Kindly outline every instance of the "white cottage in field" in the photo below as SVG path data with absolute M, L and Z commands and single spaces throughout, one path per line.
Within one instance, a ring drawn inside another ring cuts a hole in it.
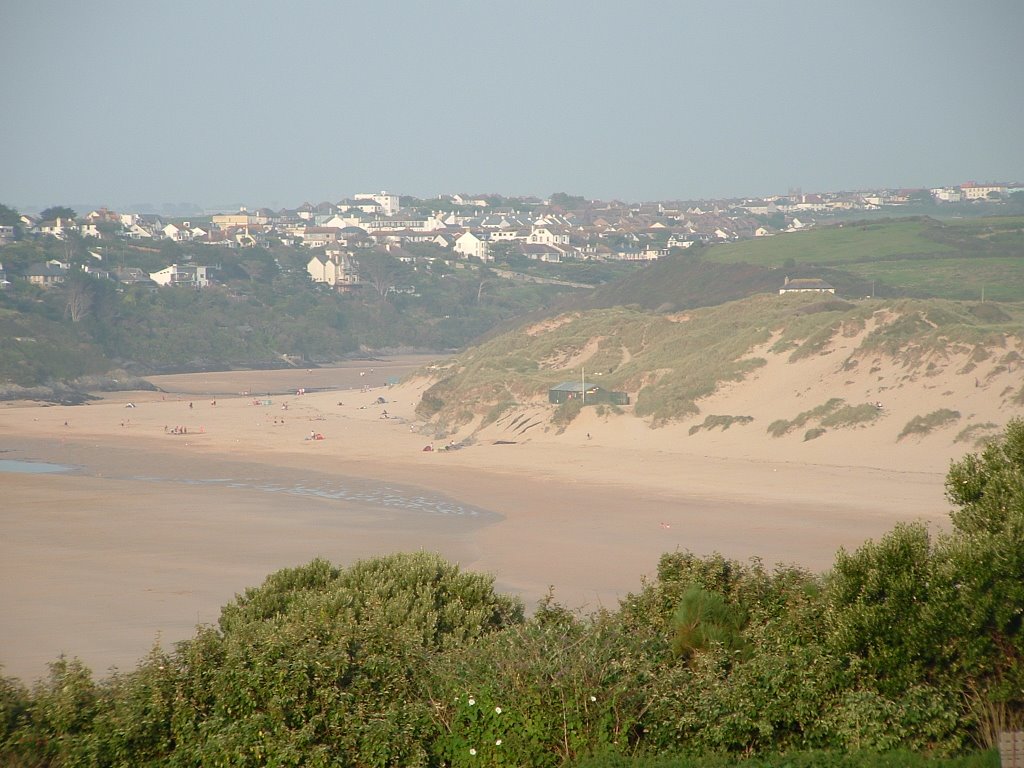
M 782 295 L 789 293 L 824 293 L 835 294 L 835 288 L 824 280 L 813 278 L 798 278 L 792 279 L 787 276 L 784 283 L 783 287 L 779 289 L 779 294 Z

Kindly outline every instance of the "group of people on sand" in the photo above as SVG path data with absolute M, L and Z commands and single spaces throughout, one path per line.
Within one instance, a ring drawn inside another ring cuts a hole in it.
M 188 434 L 188 429 L 184 426 L 179 426 L 169 427 L 165 425 L 164 430 L 166 434 L 179 435 L 183 435 Z

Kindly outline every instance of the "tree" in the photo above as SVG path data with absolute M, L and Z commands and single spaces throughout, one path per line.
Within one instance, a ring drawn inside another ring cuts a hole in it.
M 71 208 L 64 206 L 52 206 L 40 212 L 40 219 L 43 221 L 51 221 L 58 218 L 70 220 L 74 220 L 77 216 L 76 212 Z
M 994 534 L 1015 530 L 1019 535 L 1024 534 L 1024 419 L 1015 419 L 1008 424 L 1003 438 L 988 445 L 980 455 L 973 454 L 952 465 L 946 480 L 947 498 L 959 508 L 951 512 L 952 523 L 959 531 L 969 534 L 985 532 Z
M 73 269 L 65 282 L 66 301 L 64 316 L 74 323 L 78 323 L 91 313 L 95 297 L 96 279 L 77 269 Z
M 361 277 L 374 288 L 380 298 L 384 299 L 395 285 L 399 274 L 399 262 L 393 256 L 383 253 L 377 253 L 360 256 Z
M 556 192 L 550 196 L 550 203 L 553 207 L 557 207 L 566 210 L 574 210 L 584 207 L 586 202 L 585 198 L 581 196 L 573 196 L 563 192 Z
M 20 222 L 20 214 L 15 210 L 3 204 L 0 204 L 0 225 L 5 226 L 19 226 Z

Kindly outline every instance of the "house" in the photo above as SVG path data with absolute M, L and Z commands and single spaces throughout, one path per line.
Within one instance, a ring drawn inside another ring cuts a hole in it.
M 170 223 L 163 227 L 161 232 L 164 238 L 176 242 L 188 241 L 193 239 L 193 235 L 190 229 L 189 222 L 185 222 L 180 225 Z
M 307 264 L 307 271 L 313 282 L 325 284 L 340 290 L 348 290 L 359 284 L 356 261 L 351 254 L 337 249 L 327 249 L 323 256 L 313 256 Z
M 547 245 L 568 245 L 570 239 L 570 235 L 564 228 L 551 225 L 544 224 L 542 225 L 535 225 L 531 228 L 531 232 L 527 239 L 528 243 Z
M 70 233 L 78 231 L 78 225 L 71 219 L 58 217 L 50 221 L 41 222 L 38 227 L 40 233 L 46 235 L 50 235 L 59 239 L 63 239 Z
M 0 245 L 4 245 L 12 242 L 15 238 L 15 230 L 13 225 L 0 225 Z
M 468 258 L 473 257 L 479 258 L 482 261 L 492 261 L 489 244 L 486 240 L 470 231 L 466 231 L 455 240 L 453 247 L 454 251 Z
M 992 183 L 982 184 L 972 181 L 968 181 L 960 186 L 963 201 L 972 201 L 989 199 L 990 195 L 1001 198 L 1006 196 L 1007 192 L 1007 184 L 1003 183 Z
M 555 247 L 550 245 L 531 243 L 520 243 L 513 252 L 524 256 L 532 260 L 550 263 L 560 263 L 564 252 Z
M 581 400 L 583 405 L 606 403 L 604 404 L 628 405 L 630 401 L 628 394 L 624 392 L 615 392 L 606 390 L 597 385 L 585 384 L 581 381 L 571 381 L 561 383 L 549 389 L 549 403 L 560 404 L 573 400 Z
M 164 286 L 200 288 L 209 286 L 212 282 L 211 277 L 213 267 L 194 265 L 181 265 L 173 264 L 161 270 L 148 275 L 159 286 Z
M 26 271 L 25 276 L 29 283 L 44 288 L 48 288 L 63 283 L 67 277 L 68 267 L 57 261 L 52 260 L 45 263 L 37 264 L 31 267 Z
M 155 290 L 156 286 L 147 273 L 143 270 L 137 267 L 120 267 L 112 270 L 113 277 L 121 283 L 127 285 L 135 285 L 140 284 L 150 286 Z
M 7 278 L 6 273 L 3 267 L 2 263 L 0 263 L 0 290 L 6 290 L 10 288 L 12 284 Z
M 340 229 L 335 227 L 305 227 L 300 233 L 303 239 L 302 245 L 309 248 L 315 248 L 327 246 L 338 242 Z
M 779 294 L 782 295 L 788 293 L 804 293 L 806 292 L 835 294 L 835 288 L 824 280 L 813 278 L 800 278 L 790 279 L 787 275 L 783 287 L 779 289 Z

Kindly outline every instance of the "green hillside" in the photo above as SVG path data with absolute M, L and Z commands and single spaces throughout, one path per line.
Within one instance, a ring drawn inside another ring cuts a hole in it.
M 973 304 L 934 299 L 866 300 L 851 302 L 814 295 L 783 296 L 762 294 L 738 301 L 691 311 L 682 316 L 666 316 L 622 307 L 570 313 L 492 339 L 448 361 L 435 384 L 425 392 L 418 412 L 450 429 L 470 422 L 476 416 L 492 421 L 513 406 L 541 396 L 553 385 L 578 376 L 583 365 L 589 378 L 606 389 L 635 394 L 635 413 L 656 425 L 698 413 L 697 401 L 713 392 L 721 383 L 739 380 L 766 362 L 751 351 L 773 339 L 771 352 L 788 352 L 791 361 L 820 352 L 837 333 L 849 335 L 862 331 L 877 312 L 885 320 L 865 337 L 858 352 L 885 354 L 912 368 L 933 351 L 965 351 L 1002 345 L 1003 334 L 1019 334 L 1024 326 L 1024 304 Z
M 839 264 L 927 254 L 949 254 L 957 251 L 956 246 L 937 236 L 945 230 L 944 224 L 925 218 L 913 218 L 870 222 L 841 224 L 717 246 L 706 255 L 708 260 L 720 263 L 740 262 L 782 268 L 789 262 L 801 265 Z
M 1024 217 L 1002 217 L 941 222 L 924 217 L 847 223 L 708 248 L 700 255 L 704 261 L 721 265 L 745 264 L 780 271 L 795 277 L 822 277 L 835 285 L 841 295 L 913 296 L 958 299 L 981 299 L 1008 301 L 1024 301 Z
M 310 254 L 299 248 L 233 249 L 192 246 L 187 251 L 171 242 L 158 249 L 118 245 L 111 259 L 149 271 L 169 263 L 216 264 L 219 284 L 200 290 L 127 286 L 72 270 L 66 284 L 42 290 L 20 278 L 30 264 L 67 256 L 58 240 L 21 241 L 0 249 L 0 258 L 13 284 L 0 295 L 0 394 L 19 395 L 18 387 L 35 387 L 122 368 L 141 375 L 168 370 L 194 370 L 215 367 L 271 367 L 285 364 L 285 357 L 307 365 L 380 350 L 411 349 L 439 351 L 464 347 L 477 337 L 510 320 L 551 304 L 567 287 L 497 279 L 476 265 L 453 267 L 440 260 L 418 268 L 386 255 L 366 255 L 361 262 L 368 274 L 367 283 L 349 296 L 312 284 L 304 269 Z M 92 257 L 75 252 L 70 243 L 71 262 L 97 265 Z M 372 279 L 400 287 L 402 291 L 380 291 Z

